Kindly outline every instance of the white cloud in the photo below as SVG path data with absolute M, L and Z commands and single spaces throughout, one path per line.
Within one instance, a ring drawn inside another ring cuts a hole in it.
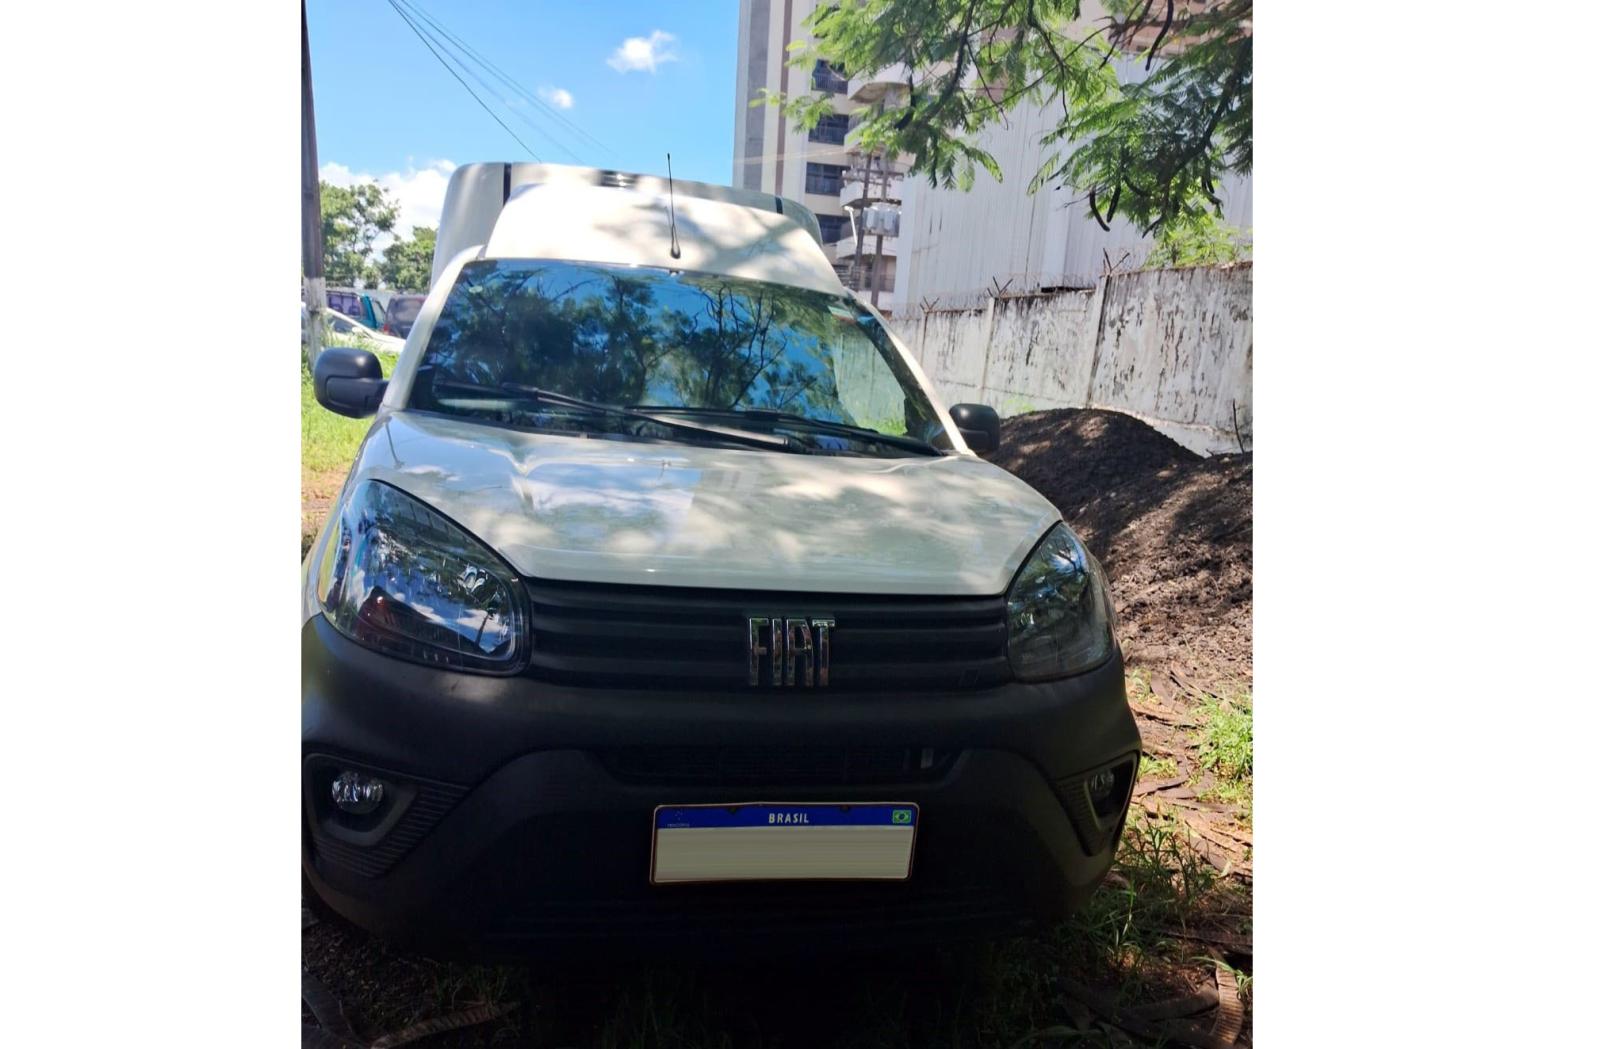
M 560 110 L 571 110 L 574 105 L 573 95 L 567 90 L 557 87 L 546 87 L 539 88 L 538 95 L 547 103 Z
M 678 60 L 678 56 L 673 47 L 677 37 L 660 30 L 653 30 L 648 37 L 629 37 L 617 48 L 607 60 L 607 64 L 619 72 L 640 71 L 656 72 L 658 65 Z
M 396 202 L 398 215 L 394 231 L 403 238 L 409 237 L 414 226 L 438 227 L 449 177 L 458 165 L 448 160 L 431 160 L 419 168 L 408 163 L 407 170 L 373 174 L 354 171 L 347 166 L 336 162 L 323 164 L 319 173 L 321 180 L 340 186 L 350 187 L 360 183 L 376 182 Z M 394 238 L 382 235 L 374 244 L 380 253 Z

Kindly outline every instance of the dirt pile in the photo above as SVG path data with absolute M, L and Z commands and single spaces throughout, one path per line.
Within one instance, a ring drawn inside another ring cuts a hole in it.
M 1253 461 L 1250 453 L 1200 457 L 1128 414 L 1090 409 L 1063 409 L 1031 413 L 1003 420 L 1002 449 L 988 458 L 1030 484 L 1054 503 L 1106 567 L 1115 599 L 1121 640 L 1131 662 L 1185 667 L 1200 687 L 1227 691 L 1250 690 L 1251 679 Z

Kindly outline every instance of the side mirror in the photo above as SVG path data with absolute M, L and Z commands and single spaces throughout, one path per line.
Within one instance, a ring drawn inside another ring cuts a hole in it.
M 962 438 L 974 452 L 992 452 L 1000 448 L 1000 419 L 994 408 L 985 405 L 965 403 L 955 405 L 950 408 L 951 417 L 960 431 Z
M 316 362 L 313 375 L 314 394 L 319 404 L 333 412 L 350 417 L 361 418 L 375 414 L 388 386 L 378 358 L 369 351 L 345 347 L 327 347 L 322 350 Z

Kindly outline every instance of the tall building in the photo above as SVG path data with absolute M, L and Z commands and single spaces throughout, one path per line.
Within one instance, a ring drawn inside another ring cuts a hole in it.
M 733 185 L 798 199 L 817 214 L 828 254 L 842 280 L 867 300 L 877 289 L 880 309 L 891 313 L 898 301 L 894 294 L 898 237 L 882 236 L 882 267 L 878 269 L 879 237 L 851 224 L 851 210 L 859 216 L 868 201 L 900 202 L 902 180 L 899 170 L 844 144 L 856 110 L 902 85 L 881 80 L 853 80 L 819 61 L 807 70 L 787 65 L 789 44 L 806 37 L 803 22 L 818 5 L 818 0 L 741 0 L 735 102 Z M 835 112 L 809 131 L 797 129 L 772 106 L 751 106 L 764 89 L 787 96 L 819 91 L 833 95 Z

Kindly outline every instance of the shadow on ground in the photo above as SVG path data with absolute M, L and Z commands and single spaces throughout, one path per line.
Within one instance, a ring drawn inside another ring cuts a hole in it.
M 429 1046 L 645 1047 L 869 1047 L 1061 1045 L 1240 1044 L 1244 1010 L 1237 989 L 1249 981 L 1248 895 L 1220 877 L 1187 887 L 1195 897 L 1179 901 L 1166 889 L 1137 883 L 1149 872 L 1120 872 L 1084 914 L 1052 933 L 1006 941 L 858 957 L 775 959 L 743 964 L 649 965 L 480 965 L 443 961 L 390 948 L 330 915 L 303 931 L 305 969 L 343 1004 L 358 1044 L 384 1043 L 380 1035 L 453 1015 L 494 1014 L 489 1020 L 408 1043 Z M 1218 990 L 1225 985 L 1234 1010 L 1219 1007 Z M 1126 909 L 1135 889 L 1152 899 Z M 1221 963 L 1200 961 L 1212 949 Z M 1185 891 L 1180 872 L 1170 883 Z

